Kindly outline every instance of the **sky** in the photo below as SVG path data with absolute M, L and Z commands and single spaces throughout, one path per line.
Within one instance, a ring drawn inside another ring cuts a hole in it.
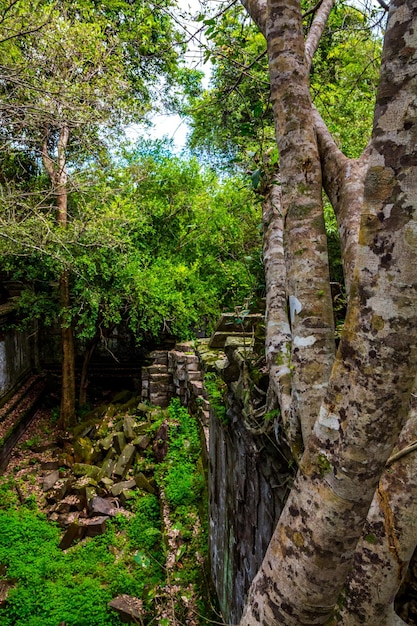
M 188 130 L 187 123 L 178 115 L 155 115 L 150 118 L 153 125 L 151 129 L 145 130 L 141 126 L 139 132 L 137 127 L 133 126 L 128 132 L 128 136 L 133 139 L 138 133 L 142 136 L 159 139 L 164 138 L 172 139 L 175 149 L 180 152 L 185 147 Z M 203 64 L 203 56 L 201 51 L 198 47 L 198 42 L 191 38 L 186 55 L 186 62 L 193 68 L 201 70 L 205 72 L 205 77 L 203 80 L 203 86 L 207 87 L 209 78 L 210 68 L 209 64 Z M 202 10 L 200 0 L 179 0 L 178 4 L 180 8 L 195 18 Z M 191 19 L 186 22 L 187 31 L 190 35 L 200 28 L 201 24 Z

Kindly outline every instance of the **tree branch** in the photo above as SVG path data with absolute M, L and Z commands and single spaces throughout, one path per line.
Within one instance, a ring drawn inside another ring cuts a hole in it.
M 334 0 L 322 0 L 314 9 L 318 8 L 306 39 L 305 46 L 305 56 L 307 66 L 310 70 L 312 59 L 318 47 L 322 35 L 332 9 L 334 5 Z
M 389 5 L 387 4 L 382 0 L 377 0 L 378 4 L 386 11 L 388 12 L 389 10 Z
M 361 211 L 361 207 L 363 200 L 364 178 L 369 152 L 367 148 L 359 159 L 350 159 L 343 154 L 336 144 L 327 127 L 316 108 L 313 106 L 313 116 L 322 168 L 323 186 L 335 212 L 339 230 L 345 282 L 347 293 L 349 293 L 356 257 Z
M 268 0 L 242 0 L 243 5 L 261 32 L 265 35 L 266 29 L 267 2 Z

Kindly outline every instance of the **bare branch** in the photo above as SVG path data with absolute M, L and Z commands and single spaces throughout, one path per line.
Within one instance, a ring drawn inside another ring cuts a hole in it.
M 319 4 L 319 6 L 312 23 L 305 44 L 305 57 L 307 66 L 310 70 L 312 59 L 318 47 L 322 35 L 332 9 L 334 5 L 334 0 L 322 0 Z M 316 9 L 318 5 L 314 8 Z
M 265 35 L 266 29 L 267 2 L 267 0 L 242 0 L 243 5 L 255 23 L 263 34 Z

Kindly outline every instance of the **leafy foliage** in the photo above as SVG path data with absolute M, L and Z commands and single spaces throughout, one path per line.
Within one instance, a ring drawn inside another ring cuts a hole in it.
M 58 227 L 50 210 L 38 211 L 11 220 L 5 208 L 0 210 L 3 227 L 0 242 L 4 269 L 26 285 L 19 304 L 22 321 L 38 317 L 45 324 L 52 324 L 58 314 L 57 283 L 64 268 L 71 273 L 72 310 L 66 312 L 80 340 L 93 338 L 99 326 L 104 329 L 123 322 L 129 324 L 139 340 L 165 331 L 184 338 L 217 317 L 222 307 L 227 307 L 251 293 L 262 280 L 258 210 L 251 192 L 243 187 L 240 178 L 221 181 L 211 172 L 201 168 L 194 158 L 186 161 L 172 155 L 164 145 L 140 144 L 134 151 L 124 151 L 116 162 L 110 163 L 105 171 L 92 167 L 79 173 L 79 189 L 70 196 L 70 220 L 66 229 Z

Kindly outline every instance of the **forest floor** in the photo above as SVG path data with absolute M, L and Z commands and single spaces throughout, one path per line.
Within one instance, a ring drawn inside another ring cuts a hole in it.
M 177 404 L 171 409 L 149 408 L 150 414 L 140 413 L 135 408 L 107 420 L 110 426 L 119 419 L 133 419 L 139 428 L 147 419 L 149 442 L 142 459 L 136 456 L 135 466 L 125 480 L 139 473 L 156 486 L 153 493 L 137 489 L 115 518 L 109 518 L 103 537 L 110 554 L 103 555 L 101 537 L 89 536 L 61 551 L 62 558 L 77 559 L 77 554 L 85 548 L 89 556 L 81 559 L 80 572 L 72 564 L 71 575 L 82 587 L 90 576 L 103 592 L 112 593 L 103 605 L 104 621 L 96 624 L 119 624 L 118 618 L 106 614 L 108 600 L 127 592 L 130 599 L 138 598 L 144 609 L 140 624 L 160 623 L 164 626 L 183 623 L 192 626 L 211 623 L 208 617 L 212 610 L 205 563 L 207 548 L 206 519 L 201 520 L 201 470 L 196 466 L 199 456 L 199 438 L 196 426 L 186 410 Z M 13 450 L 7 468 L 0 480 L 0 490 L 8 489 L 7 498 L 0 498 L 0 527 L 3 514 L 3 528 L 8 528 L 4 517 L 10 510 L 11 520 L 16 514 L 39 516 L 40 524 L 54 518 L 51 511 L 61 503 L 57 500 L 51 505 L 51 491 L 45 490 L 45 479 L 53 472 L 59 471 L 64 481 L 72 474 L 72 463 L 77 460 L 73 450 L 74 444 L 55 419 L 56 410 L 46 407 L 47 402 L 36 413 L 28 428 Z M 8 563 L 8 539 L 0 536 L 0 624 L 30 626 L 32 622 L 16 619 L 15 612 L 26 610 L 28 615 L 40 609 L 31 607 L 30 585 L 34 583 L 12 575 L 12 585 L 6 569 L 14 570 L 12 555 Z M 165 422 L 176 438 L 168 440 L 166 459 L 154 459 L 155 440 L 161 436 L 158 429 Z M 90 622 L 72 621 L 68 606 L 62 609 L 58 622 L 40 613 L 36 617 L 43 626 L 57 626 L 63 612 L 67 610 L 66 626 L 91 626 Z M 80 524 L 89 523 L 92 515 L 88 507 L 80 512 Z M 68 528 L 60 528 L 56 523 L 51 525 L 59 535 L 54 541 L 62 542 Z M 85 558 L 92 559 L 85 580 L 80 573 L 85 566 Z M 99 555 L 95 577 L 93 547 L 96 543 Z M 100 561 L 111 559 L 104 573 Z M 171 471 L 173 463 L 181 468 L 178 475 Z M 39 572 L 33 569 L 33 580 L 38 578 Z M 74 459 L 65 464 L 65 456 Z M 55 596 L 64 592 L 50 591 Z M 110 414 L 114 407 L 109 400 Z M 192 444 L 192 459 L 190 455 L 190 440 Z M 61 563 L 59 554 L 54 560 Z M 56 585 L 59 589 L 61 584 L 57 578 Z M 219 624 L 219 615 L 213 616 Z M 125 571 L 119 569 L 123 562 Z M 61 570 L 66 571 L 64 561 Z

